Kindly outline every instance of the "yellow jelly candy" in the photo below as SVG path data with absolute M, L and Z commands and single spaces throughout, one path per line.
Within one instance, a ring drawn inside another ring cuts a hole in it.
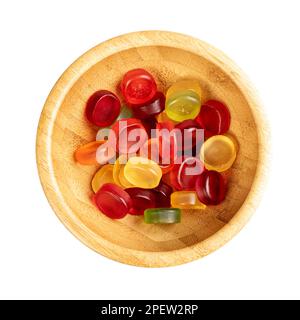
M 91 184 L 92 188 L 95 193 L 99 190 L 102 185 L 106 183 L 114 183 L 113 174 L 113 168 L 114 166 L 110 164 L 108 164 L 103 166 L 96 172 L 96 173 L 93 178 Z
M 200 153 L 200 158 L 203 163 L 208 170 L 214 170 L 220 172 L 226 171 L 231 167 L 234 162 L 236 158 L 236 148 L 235 144 L 232 139 L 227 136 L 221 135 L 217 135 L 211 137 L 204 142 L 201 148 Z
M 166 100 L 167 100 L 173 96 L 176 93 L 188 90 L 195 92 L 198 96 L 200 101 L 202 100 L 202 94 L 203 96 L 202 90 L 198 81 L 196 80 L 180 80 L 182 81 L 178 81 L 175 83 L 170 87 L 169 88 L 166 94 Z
M 174 121 L 181 122 L 189 119 L 193 119 L 199 114 L 201 105 L 202 95 L 202 90 L 198 81 L 196 80 L 182 80 L 173 84 L 168 90 L 166 94 L 166 113 L 169 118 Z
M 189 90 L 184 91 L 180 91 L 173 94 L 169 98 L 166 102 L 166 106 L 165 110 L 168 117 L 172 120 L 176 121 L 181 122 L 185 120 L 192 119 L 196 118 L 200 111 L 200 98 L 196 92 Z
M 115 183 L 124 188 L 128 188 L 133 187 L 135 186 L 133 185 L 125 178 L 124 173 L 125 164 L 127 163 L 127 158 L 129 158 L 125 155 L 120 155 L 118 159 L 116 161 L 113 167 L 113 178 L 115 182 Z
M 124 175 L 127 180 L 132 184 L 137 187 L 148 189 L 154 188 L 158 186 L 162 176 L 162 171 L 157 163 L 147 158 L 141 157 L 131 157 L 125 166 L 124 171 Z
M 196 192 L 192 191 L 180 191 L 176 192 L 171 193 L 171 206 L 174 207 L 184 209 L 205 209 L 206 205 L 200 202 L 198 199 Z

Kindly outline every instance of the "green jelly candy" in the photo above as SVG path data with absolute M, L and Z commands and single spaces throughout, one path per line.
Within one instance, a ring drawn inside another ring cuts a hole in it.
M 169 97 L 166 102 L 166 108 L 165 110 L 168 117 L 172 120 L 178 122 L 182 122 L 189 119 L 193 119 L 197 117 L 200 111 L 200 106 L 201 104 L 199 95 L 193 91 L 189 90 L 179 92 Z
M 122 119 L 128 119 L 133 117 L 133 113 L 131 109 L 128 107 L 126 106 L 128 105 L 123 104 L 119 115 L 117 119 L 116 120 L 116 121 Z
M 177 208 L 157 208 L 153 209 L 146 209 L 144 212 L 144 222 L 148 224 L 170 224 L 179 223 L 181 220 L 181 210 Z

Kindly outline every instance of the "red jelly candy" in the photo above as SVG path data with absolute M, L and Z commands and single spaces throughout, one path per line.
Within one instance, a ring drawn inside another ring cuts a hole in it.
M 121 88 L 122 94 L 127 103 L 133 105 L 141 105 L 147 103 L 152 100 L 155 94 L 156 94 L 157 88 L 156 82 L 150 73 L 143 69 L 134 69 L 127 72 L 124 76 L 121 83 Z
M 181 134 L 181 143 L 178 143 L 178 151 L 186 150 L 190 150 L 199 142 L 200 144 L 199 140 L 203 140 L 200 130 L 198 132 L 197 129 L 201 129 L 201 126 L 194 120 L 189 119 L 191 120 L 186 120 L 178 124 L 177 124 L 175 128 L 180 130 Z
M 159 92 L 157 92 L 154 97 L 151 101 L 140 106 L 135 106 L 132 108 L 134 116 L 137 118 L 142 119 L 146 119 L 154 116 L 162 112 L 165 108 L 165 97 L 163 93 Z
M 86 106 L 85 113 L 88 120 L 95 125 L 102 127 L 106 127 L 111 125 L 119 115 L 121 106 L 118 97 L 111 92 L 106 90 L 101 90 L 94 93 L 89 99 Z
M 206 137 L 223 134 L 229 130 L 231 118 L 230 113 L 226 105 L 216 100 L 209 100 L 202 105 L 200 112 L 196 120 L 200 125 L 203 128 L 207 131 Z
M 174 127 L 174 124 L 170 121 L 164 121 L 166 122 L 161 122 L 157 123 L 156 128 L 156 135 L 158 139 L 159 143 L 159 152 L 161 156 L 163 165 L 164 164 L 172 164 L 177 157 L 177 138 L 175 132 L 173 131 Z
M 110 218 L 115 219 L 120 219 L 126 216 L 132 206 L 132 201 L 128 193 L 115 184 L 107 183 L 102 186 L 94 196 L 93 201 L 101 212 Z
M 141 147 L 144 145 L 148 138 L 147 132 L 139 119 L 130 118 L 128 119 L 122 119 L 116 122 L 111 128 L 112 129 L 109 135 L 108 142 L 116 151 L 122 154 L 137 153 Z
M 135 215 L 141 215 L 143 214 L 145 209 L 151 208 L 155 208 L 156 204 L 155 199 L 155 193 L 151 189 L 133 188 L 127 188 L 129 189 L 125 189 L 125 190 L 130 196 L 132 200 L 132 206 L 129 212 L 130 214 Z
M 201 202 L 207 205 L 216 205 L 222 202 L 225 198 L 227 190 L 227 186 L 223 177 L 219 172 L 213 171 L 205 171 L 197 178 L 196 185 L 196 192 L 198 197 Z
M 170 198 L 171 194 L 173 191 L 172 187 L 165 183 L 166 182 L 161 181 L 159 185 L 155 188 L 153 190 L 156 194 L 156 207 L 163 208 L 167 208 L 171 206 L 170 202 Z
M 202 174 L 204 170 L 204 166 L 201 161 L 197 158 L 193 157 L 185 157 L 181 164 L 176 164 L 174 168 L 170 173 L 170 178 L 175 189 L 180 190 L 195 190 L 195 185 L 198 177 Z

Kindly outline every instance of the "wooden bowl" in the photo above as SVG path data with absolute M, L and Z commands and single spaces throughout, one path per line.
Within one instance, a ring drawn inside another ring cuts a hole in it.
M 259 104 L 247 80 L 238 67 L 220 51 L 201 41 L 182 34 L 159 31 L 147 31 L 123 35 L 104 42 L 90 50 L 73 63 L 58 80 L 48 97 L 41 115 L 37 136 L 37 161 L 40 178 L 46 195 L 54 211 L 67 228 L 78 238 L 89 247 L 105 256 L 123 263 L 139 266 L 158 267 L 182 264 L 202 257 L 217 249 L 228 241 L 245 225 L 258 203 L 265 173 L 266 129 Z M 142 218 L 129 215 L 121 220 L 111 220 L 97 210 L 89 199 L 92 194 L 90 181 L 98 166 L 83 166 L 74 162 L 73 153 L 79 146 L 94 140 L 97 129 L 88 124 L 84 117 L 85 104 L 89 96 L 96 90 L 107 89 L 120 94 L 116 89 L 123 74 L 128 70 L 139 67 L 147 69 L 155 76 L 160 90 L 165 91 L 171 84 L 180 79 L 187 78 L 198 79 L 203 87 L 206 99 L 212 98 L 224 101 L 229 106 L 232 118 L 231 131 L 239 143 L 238 157 L 232 169 L 228 194 L 225 201 L 221 205 L 209 207 L 204 211 L 183 211 L 182 223 L 175 225 L 146 225 Z

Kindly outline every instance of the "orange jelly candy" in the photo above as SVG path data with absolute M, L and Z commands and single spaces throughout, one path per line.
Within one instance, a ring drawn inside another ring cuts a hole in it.
M 80 147 L 75 151 L 74 156 L 75 160 L 79 163 L 85 165 L 105 164 L 115 156 L 115 152 L 114 149 L 109 146 L 105 140 L 100 140 L 98 141 L 94 141 L 84 145 Z

